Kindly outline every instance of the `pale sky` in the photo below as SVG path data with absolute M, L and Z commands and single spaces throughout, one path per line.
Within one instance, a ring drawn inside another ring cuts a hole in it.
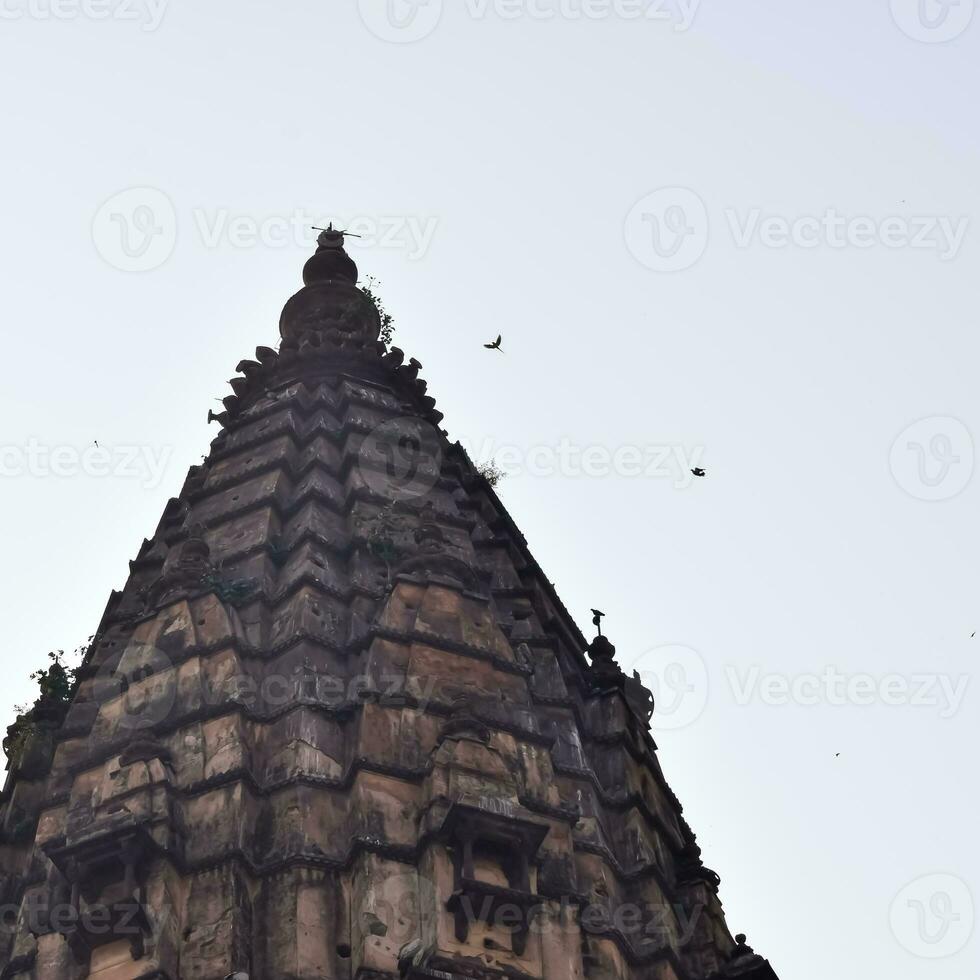
M 451 435 L 510 470 L 498 492 L 586 633 L 590 606 L 600 606 L 621 660 L 659 690 L 654 727 L 665 771 L 721 883 L 728 918 L 787 980 L 874 976 L 906 980 L 975 977 L 980 961 L 972 901 L 980 896 L 980 847 L 975 826 L 978 717 L 980 479 L 973 473 L 979 414 L 980 14 L 933 0 L 724 0 L 431 0 L 415 9 L 403 1 L 0 0 L 0 63 L 5 85 L 1 259 L 6 350 L 0 464 L 5 710 L 31 696 L 27 677 L 51 649 L 75 647 L 95 630 L 110 591 L 217 430 L 205 424 L 238 360 L 277 340 L 278 312 L 299 281 L 314 233 L 299 230 L 334 218 L 366 235 L 350 251 L 396 318 L 396 343 L 419 360 Z M 481 347 L 502 332 L 504 355 Z

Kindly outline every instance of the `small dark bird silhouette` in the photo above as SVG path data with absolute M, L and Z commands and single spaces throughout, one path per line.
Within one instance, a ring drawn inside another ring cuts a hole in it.
M 971 633 L 971 638 L 974 638 L 976 636 L 976 632 L 974 631 L 975 632 Z
M 500 351 L 502 353 L 503 353 L 501 345 L 502 341 L 502 335 L 499 334 L 495 342 L 482 345 L 487 349 Z
M 99 449 L 99 445 L 98 440 L 94 440 L 94 446 Z
M 836 753 L 835 758 L 839 758 L 841 754 L 842 753 Z
M 706 476 L 706 471 L 702 468 L 698 467 L 691 470 L 692 474 L 697 477 L 702 478 Z
M 596 609 L 592 609 L 593 617 L 593 623 L 597 628 L 599 635 L 602 635 L 602 626 L 601 622 L 606 614 Z

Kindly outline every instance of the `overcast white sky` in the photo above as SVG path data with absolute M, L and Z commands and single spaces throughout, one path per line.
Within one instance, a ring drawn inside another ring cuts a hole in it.
M 970 0 L 945 8 L 935 0 L 726 0 L 642 5 L 619 0 L 429 0 L 429 4 L 234 0 L 0 0 L 4 151 L 1 155 L 4 345 L 1 497 L 4 707 L 29 698 L 28 674 L 51 648 L 76 646 L 94 631 L 109 593 L 216 430 L 204 421 L 240 358 L 277 339 L 277 320 L 310 248 L 292 224 L 355 222 L 367 237 L 351 251 L 396 318 L 397 343 L 419 359 L 452 435 L 511 469 L 499 492 L 584 629 L 591 605 L 601 606 L 620 655 L 660 690 L 654 726 L 664 767 L 722 883 L 728 917 L 788 980 L 877 975 L 903 980 L 976 976 L 980 955 L 972 903 L 980 878 L 976 809 L 978 562 L 980 482 L 972 472 L 980 409 L 977 393 L 980 232 L 980 21 Z M 76 459 L 96 439 L 109 456 Z M 502 332 L 504 356 L 481 347 Z

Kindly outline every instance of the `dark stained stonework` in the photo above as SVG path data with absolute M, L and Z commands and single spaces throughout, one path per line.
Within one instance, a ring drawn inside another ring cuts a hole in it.
M 587 643 L 531 555 L 516 525 L 458 444 L 450 444 L 416 362 L 379 342 L 380 321 L 337 232 L 326 231 L 282 315 L 280 349 L 262 348 L 239 365 L 210 454 L 189 476 L 136 556 L 123 591 L 113 594 L 84 663 L 71 709 L 42 718 L 12 761 L 0 808 L 0 979 L 219 980 L 238 970 L 257 980 L 775 980 L 770 964 L 729 932 L 711 873 L 660 769 L 648 724 L 655 706 L 648 690 L 620 669 L 608 638 Z

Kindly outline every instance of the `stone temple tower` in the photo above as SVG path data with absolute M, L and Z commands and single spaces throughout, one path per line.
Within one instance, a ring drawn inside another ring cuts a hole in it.
M 771 965 L 726 927 L 717 885 L 661 771 L 649 725 L 655 704 L 638 679 L 624 675 L 607 638 L 586 642 L 486 479 L 447 437 L 417 362 L 381 342 L 377 304 L 360 288 L 341 233 L 326 231 L 280 321 L 281 345 L 240 363 L 208 458 L 191 472 L 138 552 L 123 590 L 112 595 L 71 691 L 53 666 L 37 703 L 9 732 L 9 775 L 0 805 L 0 980 L 224 980 L 727 980 L 775 980 Z

